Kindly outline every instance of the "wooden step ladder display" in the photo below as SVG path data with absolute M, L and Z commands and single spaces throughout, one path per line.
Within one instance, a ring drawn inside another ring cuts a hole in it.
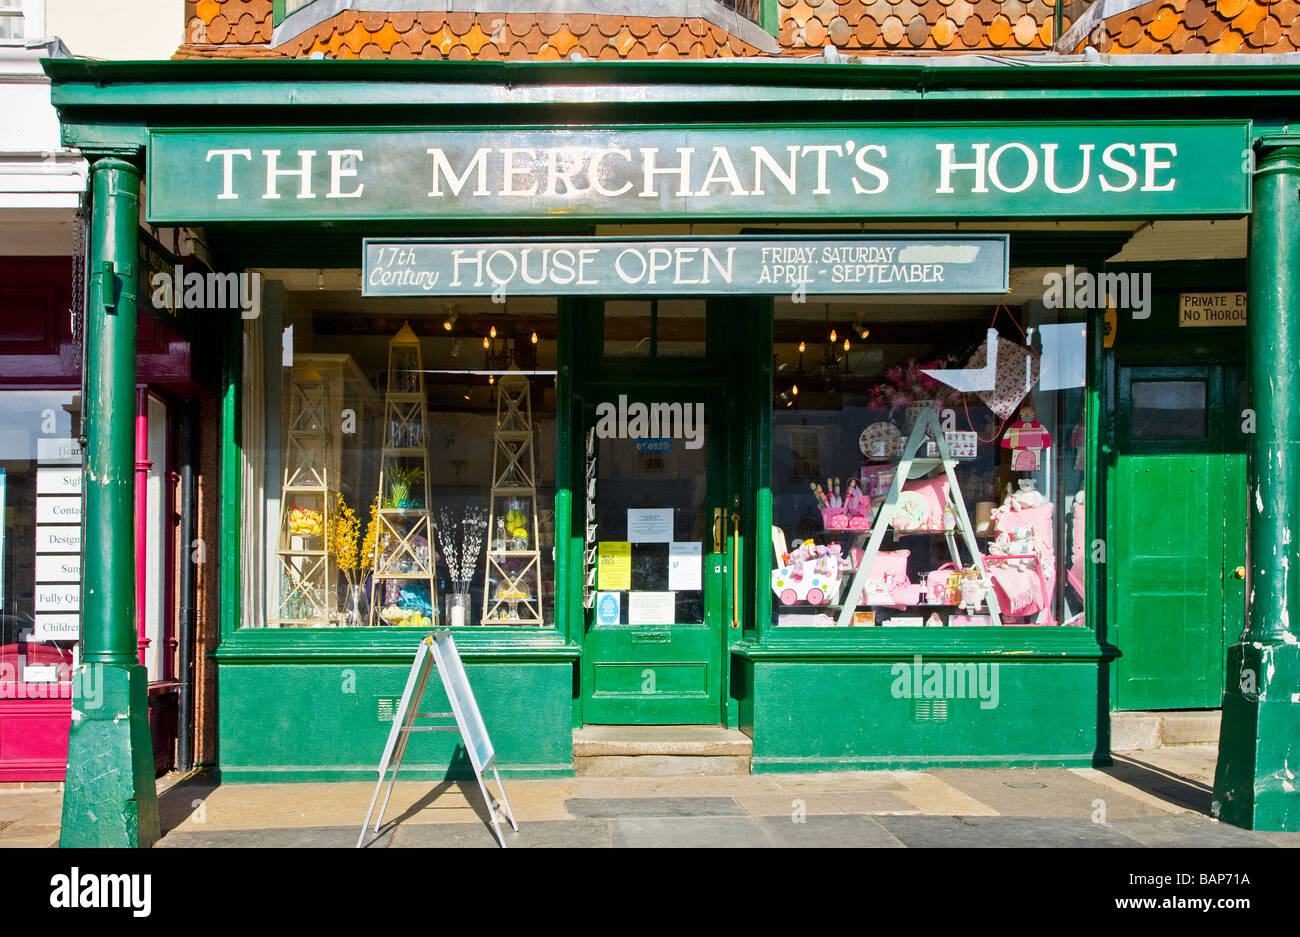
M 844 595 L 837 625 L 845 628 L 852 624 L 853 614 L 866 587 L 872 566 L 891 523 L 903 485 L 907 480 L 923 477 L 941 466 L 949 480 L 949 499 L 956 516 L 956 526 L 943 532 L 952 562 L 959 567 L 974 566 L 978 571 L 985 590 L 985 600 L 992 625 L 1001 625 L 999 605 L 979 549 L 954 470 L 958 461 L 950 457 L 945 437 L 940 427 L 938 413 L 928 408 L 917 421 L 902 450 L 900 460 L 888 493 L 874 521 L 869 541 L 848 590 Z M 934 441 L 938 454 L 937 458 L 916 457 L 918 452 L 926 441 Z M 963 563 L 958 549 L 958 536 L 971 556 L 970 564 Z
M 384 440 L 381 452 L 377 521 L 379 528 L 375 543 L 370 620 L 372 625 L 407 625 L 425 627 L 437 622 L 439 605 L 436 582 L 434 532 L 430 506 L 427 447 L 427 406 L 419 338 L 406 323 L 389 343 L 388 379 L 385 397 Z M 427 585 L 429 610 L 417 607 L 399 593 L 416 585 Z
M 539 625 L 543 624 L 541 555 L 537 535 L 536 478 L 531 411 L 530 380 L 520 372 L 504 374 L 498 383 L 497 412 L 494 446 L 482 625 Z
M 269 624 L 292 627 L 323 626 L 329 624 L 336 603 L 334 567 L 324 541 L 336 500 L 330 483 L 334 441 L 330 429 L 331 409 L 327 382 L 316 367 L 309 363 L 299 369 L 292 387 L 277 548 L 281 585 L 277 609 Z

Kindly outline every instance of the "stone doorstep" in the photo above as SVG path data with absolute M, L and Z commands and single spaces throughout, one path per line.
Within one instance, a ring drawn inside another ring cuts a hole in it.
M 716 776 L 749 775 L 752 753 L 752 739 L 737 730 L 714 726 L 589 726 L 573 731 L 573 761 L 576 776 L 599 777 Z
M 573 732 L 573 757 L 620 756 L 728 756 L 749 758 L 752 754 L 752 740 L 738 730 L 712 726 L 587 726 Z
M 1154 749 L 1169 745 L 1218 744 L 1221 710 L 1192 710 L 1188 711 L 1111 712 L 1111 750 L 1115 752 Z

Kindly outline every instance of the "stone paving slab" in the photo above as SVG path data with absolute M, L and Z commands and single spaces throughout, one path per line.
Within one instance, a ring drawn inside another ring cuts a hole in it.
M 1166 811 L 1157 806 L 1100 785 L 1065 768 L 1027 769 L 1010 772 L 981 769 L 940 769 L 930 773 L 1004 816 L 1077 818 L 1091 821 L 1102 809 L 1105 821 L 1133 817 L 1164 815 Z
M 1070 848 L 1089 847 L 1138 847 L 1139 843 L 1111 829 L 1088 820 L 1056 817 L 1050 818 L 1015 817 L 942 817 L 914 816 L 910 817 L 878 817 L 876 821 L 909 848 L 977 847 L 981 848 L 1024 847 Z
M 797 824 L 789 818 L 763 817 L 757 821 L 780 848 L 902 848 L 903 844 L 872 817 L 844 815 L 818 816 L 810 815 Z
M 613 845 L 617 848 L 772 848 L 779 844 L 766 833 L 764 825 L 754 818 L 742 816 L 697 818 L 672 817 L 621 819 L 610 820 Z
M 520 832 L 515 832 L 503 821 L 502 832 L 508 848 L 608 848 L 613 845 L 609 821 L 604 819 L 574 819 L 520 823 Z M 484 824 L 426 825 L 399 828 L 392 842 L 392 848 L 499 848 L 492 829 Z
M 156 845 L 160 848 L 355 848 L 359 831 L 359 824 L 350 827 L 324 826 L 230 830 L 190 831 L 174 831 L 165 835 Z M 389 828 L 377 835 L 370 831 L 363 844 L 365 848 L 387 848 L 393 835 L 393 829 Z
M 1116 831 L 1148 847 L 1200 848 L 1242 847 L 1247 848 L 1275 848 L 1273 844 L 1248 831 L 1191 814 L 1156 817 L 1113 820 L 1109 825 Z
M 596 798 L 572 799 L 566 802 L 567 809 L 576 817 L 613 818 L 668 818 L 687 817 L 696 818 L 744 815 L 745 811 L 731 797 L 680 797 L 652 798 L 642 797 L 638 798 Z

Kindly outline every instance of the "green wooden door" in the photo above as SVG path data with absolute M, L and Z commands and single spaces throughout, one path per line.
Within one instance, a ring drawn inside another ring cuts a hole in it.
M 723 651 L 730 607 L 731 570 L 727 555 L 733 504 L 727 489 L 728 449 L 724 395 L 720 386 L 701 383 L 639 384 L 604 380 L 587 386 L 584 437 L 594 428 L 595 475 L 588 483 L 593 503 L 598 544 L 629 544 L 631 572 L 600 568 L 593 608 L 587 610 L 582 666 L 583 722 L 590 724 L 721 724 Z M 636 420 L 641 413 L 666 415 L 667 426 L 638 439 Z M 679 423 L 695 436 L 673 429 L 677 413 L 693 415 L 689 424 Z M 703 416 L 702 433 L 694 422 Z
M 1225 628 L 1240 630 L 1245 582 L 1236 575 L 1244 563 L 1244 437 L 1241 431 L 1240 371 L 1223 367 L 1124 367 L 1119 372 L 1116 457 L 1113 473 L 1111 512 L 1112 634 L 1123 656 L 1116 663 L 1116 702 L 1120 710 L 1218 707 L 1222 696 Z

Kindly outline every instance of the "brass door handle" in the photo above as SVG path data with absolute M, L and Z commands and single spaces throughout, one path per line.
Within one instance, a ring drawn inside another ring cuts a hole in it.
M 724 513 L 722 508 L 715 508 L 713 520 L 713 532 L 714 554 L 720 554 L 724 551 L 723 538 L 723 533 Z
M 733 600 L 731 627 L 737 630 L 740 626 L 738 616 L 740 597 L 740 559 L 739 555 L 740 533 L 740 517 L 738 513 L 732 513 L 731 518 L 733 526 L 732 562 Z
M 1244 579 L 1246 574 L 1246 570 L 1244 566 L 1238 566 L 1234 571 L 1235 578 L 1240 579 Z

